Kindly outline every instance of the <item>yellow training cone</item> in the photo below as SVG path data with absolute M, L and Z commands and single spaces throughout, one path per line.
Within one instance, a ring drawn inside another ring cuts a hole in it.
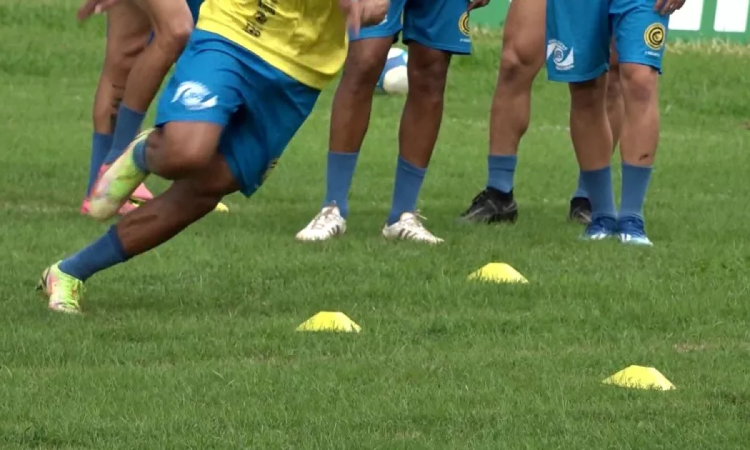
M 312 317 L 298 326 L 296 331 L 318 331 L 341 332 L 361 332 L 361 327 L 344 314 L 340 312 L 329 312 L 323 311 L 316 314 Z
M 668 379 L 655 368 L 632 365 L 603 380 L 602 383 L 628 388 L 658 390 L 672 390 L 676 388 Z
M 475 280 L 499 283 L 528 283 L 528 280 L 511 266 L 504 263 L 490 263 L 473 273 L 469 275 L 468 280 Z

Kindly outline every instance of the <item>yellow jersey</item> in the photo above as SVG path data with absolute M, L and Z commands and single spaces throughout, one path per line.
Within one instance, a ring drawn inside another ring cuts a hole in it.
M 218 34 L 253 52 L 270 64 L 301 83 L 317 89 L 322 89 L 336 76 L 345 61 L 347 49 L 347 37 L 345 20 L 336 0 L 204 0 L 196 28 Z

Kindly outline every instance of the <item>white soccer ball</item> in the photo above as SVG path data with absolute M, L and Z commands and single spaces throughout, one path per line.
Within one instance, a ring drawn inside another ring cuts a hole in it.
M 408 53 L 404 49 L 393 47 L 389 50 L 387 59 L 384 67 L 376 86 L 376 92 L 383 94 L 388 94 L 392 95 L 405 94 L 408 92 L 408 77 L 407 73 Z

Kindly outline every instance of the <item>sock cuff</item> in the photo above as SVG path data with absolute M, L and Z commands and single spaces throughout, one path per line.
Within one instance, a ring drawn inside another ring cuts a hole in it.
M 488 166 L 491 168 L 495 168 L 507 170 L 513 170 L 516 168 L 518 157 L 517 159 L 517 155 L 488 155 Z
M 611 167 L 612 166 L 608 165 L 604 167 L 599 169 L 589 170 L 580 170 L 580 174 L 582 175 L 589 174 L 602 174 L 611 172 Z
M 648 172 L 652 171 L 653 166 L 652 165 L 648 165 L 644 166 L 634 165 L 623 162 L 622 165 L 622 169 L 625 170 Z
M 130 256 L 126 252 L 118 235 L 116 226 L 112 225 L 107 231 L 106 235 L 111 242 L 113 248 L 117 253 L 119 257 L 122 261 L 126 261 L 130 259 Z
M 418 167 L 414 165 L 399 155 L 397 163 L 397 167 L 401 169 L 405 170 L 415 175 L 422 177 L 426 174 L 427 169 Z
M 118 111 L 118 119 L 124 114 L 129 116 L 131 117 L 135 117 L 139 119 L 142 119 L 146 114 L 146 112 L 140 112 L 132 109 L 127 106 L 123 103 L 121 103 L 119 108 Z
M 329 150 L 328 154 L 330 158 L 331 157 L 345 159 L 356 159 L 358 156 L 360 151 L 358 150 L 354 152 L 342 152 L 331 150 Z
M 108 133 L 102 133 L 94 132 L 93 135 L 93 139 L 96 140 L 106 140 L 110 141 L 113 139 L 113 135 L 111 133 L 107 134 Z

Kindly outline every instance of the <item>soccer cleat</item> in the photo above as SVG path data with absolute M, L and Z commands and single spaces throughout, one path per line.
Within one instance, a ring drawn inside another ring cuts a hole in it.
M 635 217 L 627 217 L 617 221 L 617 237 L 620 242 L 627 245 L 648 246 L 653 246 L 653 244 L 646 235 L 644 222 L 641 218 Z
M 97 220 L 106 220 L 116 215 L 120 209 L 131 197 L 134 192 L 148 175 L 137 167 L 133 159 L 133 151 L 135 146 L 148 138 L 150 131 L 142 133 L 129 145 L 125 151 L 106 171 L 97 181 L 90 196 L 90 209 L 89 214 Z
M 122 206 L 118 212 L 119 215 L 124 215 L 129 213 L 138 208 L 139 204 L 135 202 L 131 200 L 127 202 Z M 80 213 L 83 215 L 89 215 L 90 211 L 90 202 L 89 198 L 85 198 L 83 202 L 80 209 Z
M 518 214 L 517 205 L 513 197 L 513 192 L 505 193 L 490 187 L 488 187 L 474 198 L 470 206 L 459 218 L 459 220 L 468 222 L 481 223 L 515 222 Z
M 421 217 L 417 213 L 406 212 L 402 214 L 397 222 L 391 225 L 385 225 L 382 231 L 383 236 L 387 239 L 392 240 L 408 240 L 433 244 L 438 244 L 444 242 L 443 239 L 436 237 L 424 227 L 420 220 Z
M 53 311 L 62 313 L 73 314 L 77 314 L 81 313 L 80 305 L 85 289 L 83 282 L 61 271 L 59 267 L 60 261 L 44 270 L 36 290 L 41 291 L 48 299 L 48 308 Z
M 603 240 L 611 237 L 616 234 L 616 227 L 617 223 L 615 219 L 611 217 L 598 217 L 593 219 L 586 228 L 584 232 L 581 236 L 581 240 L 596 241 Z
M 323 207 L 307 226 L 296 235 L 297 241 L 323 241 L 344 234 L 346 230 L 346 220 L 341 216 L 339 208 L 334 205 Z
M 142 183 L 135 190 L 130 197 L 134 201 L 142 203 L 153 199 L 154 197 L 153 193 Z
M 580 197 L 575 197 L 570 201 L 569 220 L 580 223 L 584 225 L 591 223 L 592 211 L 590 200 L 588 198 Z

